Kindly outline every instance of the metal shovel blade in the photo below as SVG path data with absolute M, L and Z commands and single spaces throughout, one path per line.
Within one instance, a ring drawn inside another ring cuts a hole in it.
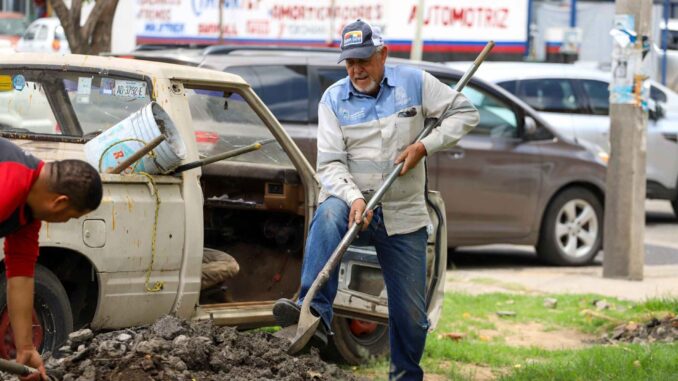
M 300 317 L 297 327 L 296 334 L 291 340 L 291 344 L 287 351 L 290 354 L 295 354 L 301 351 L 313 336 L 321 320 L 320 316 L 315 316 L 311 313 L 309 304 L 305 300 L 302 306 Z

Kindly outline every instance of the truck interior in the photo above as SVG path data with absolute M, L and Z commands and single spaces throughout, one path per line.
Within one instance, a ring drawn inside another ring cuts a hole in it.
M 239 268 L 235 275 L 226 276 L 223 282 L 201 290 L 200 304 L 239 303 L 272 301 L 282 297 L 292 298 L 299 286 L 303 250 L 305 217 L 304 204 L 305 197 L 303 185 L 291 161 L 268 129 L 240 95 L 227 91 L 202 88 L 185 88 L 196 133 L 196 138 L 201 156 L 209 156 L 257 143 L 263 144 L 259 149 L 203 167 L 202 177 L 205 247 L 222 251 L 234 258 Z M 207 271 L 203 264 L 203 274 Z

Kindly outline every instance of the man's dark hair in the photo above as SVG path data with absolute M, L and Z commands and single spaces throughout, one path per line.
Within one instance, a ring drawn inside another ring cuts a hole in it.
M 47 163 L 46 165 L 49 172 L 49 187 L 52 192 L 68 196 L 72 206 L 80 212 L 93 211 L 100 205 L 103 192 L 101 179 L 99 174 L 96 169 L 86 162 L 79 160 L 63 160 Z

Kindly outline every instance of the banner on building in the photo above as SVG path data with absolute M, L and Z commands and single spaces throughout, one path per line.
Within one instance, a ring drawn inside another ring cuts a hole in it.
M 338 46 L 340 30 L 345 24 L 360 18 L 380 27 L 390 49 L 396 51 L 409 51 L 412 37 L 415 33 L 417 0 L 401 0 L 397 2 L 385 0 L 320 0 L 311 2 L 299 0 L 225 0 L 221 30 L 224 43 L 253 45 L 262 44 L 320 46 Z M 427 0 L 425 4 L 423 36 L 425 52 L 472 52 L 481 50 L 487 40 L 492 39 L 497 43 L 496 52 L 521 54 L 525 52 L 527 41 L 527 24 L 528 0 Z M 157 43 L 170 44 L 217 44 L 220 33 L 219 0 L 137 0 L 137 44 Z

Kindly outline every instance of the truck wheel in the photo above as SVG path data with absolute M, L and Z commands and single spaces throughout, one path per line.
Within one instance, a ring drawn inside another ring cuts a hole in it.
M 386 355 L 389 351 L 389 338 L 388 327 L 385 325 L 354 319 L 339 317 L 335 316 L 332 323 L 332 328 L 334 335 L 330 337 L 327 347 L 324 349 L 323 354 L 331 360 L 352 365 L 358 365 L 376 357 L 380 357 Z
M 35 270 L 35 289 L 33 319 L 33 343 L 40 353 L 56 350 L 65 342 L 73 328 L 73 319 L 69 300 L 65 290 L 56 276 L 49 269 L 37 264 Z M 7 309 L 7 281 L 5 276 L 0 277 L 0 357 L 7 359 L 14 359 L 16 355 L 14 340 Z
M 550 264 L 571 266 L 588 264 L 593 260 L 601 248 L 603 231 L 603 209 L 599 200 L 591 191 L 583 188 L 573 187 L 563 191 L 552 200 L 547 209 L 542 222 L 539 240 L 536 248 L 539 258 Z

